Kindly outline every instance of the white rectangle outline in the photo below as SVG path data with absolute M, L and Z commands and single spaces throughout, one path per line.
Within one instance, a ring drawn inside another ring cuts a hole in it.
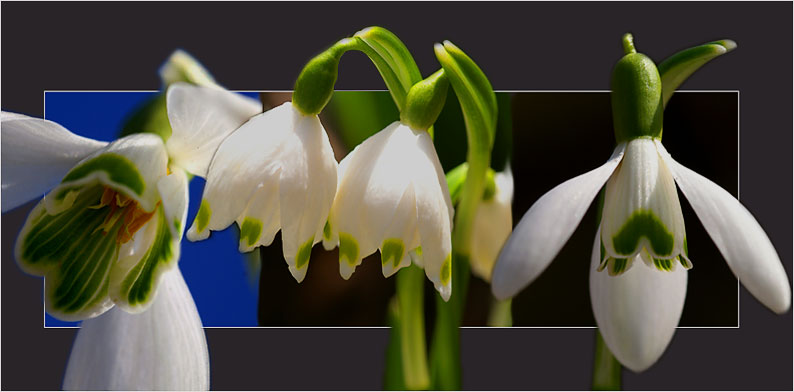
M 389 329 L 389 326 L 230 326 L 210 327 L 204 326 L 203 329 L 343 329 Z M 740 200 L 740 148 L 741 144 L 740 129 L 740 90 L 677 90 L 676 93 L 736 93 L 737 101 L 737 200 Z M 481 326 L 461 326 L 460 329 L 597 329 L 597 326 L 519 326 L 503 327 Z M 80 93 L 84 92 L 143 93 L 155 93 L 161 90 L 43 90 L 43 116 L 46 120 L 46 93 L 51 92 L 62 93 L 75 92 Z M 611 90 L 493 90 L 497 93 L 608 93 Z M 737 326 L 677 326 L 676 329 L 739 329 L 741 324 L 740 301 L 740 282 L 737 276 Z M 229 90 L 240 93 L 271 93 L 292 92 L 292 90 Z M 46 312 L 43 305 L 43 328 L 48 329 L 78 329 L 80 326 L 46 326 Z M 375 89 L 364 89 L 348 90 L 338 89 L 334 91 L 388 91 Z M 44 288 L 42 287 L 43 298 L 45 298 Z

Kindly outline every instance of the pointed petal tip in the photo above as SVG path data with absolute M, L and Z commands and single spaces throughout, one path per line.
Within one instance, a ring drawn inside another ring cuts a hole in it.
M 728 39 L 723 39 L 725 40 L 716 41 L 715 44 L 717 44 L 725 48 L 726 52 L 734 50 L 737 46 L 736 42 L 732 40 Z

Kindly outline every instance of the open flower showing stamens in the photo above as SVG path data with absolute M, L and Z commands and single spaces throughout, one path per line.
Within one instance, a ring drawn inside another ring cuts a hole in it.
M 166 143 L 156 134 L 132 134 L 108 144 L 79 137 L 54 122 L 2 112 L 3 185 L 4 211 L 42 194 L 60 175 L 61 180 L 30 213 L 18 237 L 15 250 L 17 262 L 25 272 L 45 277 L 45 301 L 47 312 L 63 320 L 78 320 L 98 316 L 116 304 L 130 312 L 140 312 L 148 307 L 155 295 L 161 275 L 175 266 L 179 256 L 179 244 L 185 224 L 188 201 L 187 174 L 203 175 L 220 140 L 242 123 L 257 104 L 248 102 L 249 113 L 225 112 L 218 114 L 211 110 L 204 114 L 213 121 L 199 121 L 197 126 L 186 127 L 184 121 L 176 125 Z M 234 97 L 234 104 L 239 104 L 240 97 Z
M 222 230 L 236 221 L 240 228 L 240 250 L 246 252 L 260 245 L 269 246 L 278 231 L 282 230 L 283 252 L 293 277 L 299 282 L 305 277 L 312 246 L 322 240 L 322 233 L 336 189 L 337 166 L 328 137 L 317 116 L 303 114 L 288 102 L 266 112 L 254 115 L 222 142 L 207 170 L 207 181 L 199 211 L 187 234 L 191 241 L 207 239 L 211 230 Z M 172 125 L 188 118 L 200 124 L 195 115 L 211 110 L 231 112 L 240 112 L 239 105 L 217 106 L 217 100 L 232 101 L 222 97 L 236 95 L 225 90 L 191 86 L 181 86 L 180 90 L 172 89 L 167 98 L 169 114 Z
M 395 122 L 362 143 L 343 159 L 339 166 L 339 185 L 322 242 L 327 250 L 339 245 L 340 274 L 347 280 L 366 256 L 380 249 L 383 275 L 388 277 L 413 262 L 425 269 L 425 273 L 446 301 L 451 293 L 451 227 L 454 212 L 444 174 L 428 131 L 414 129 L 400 122 Z

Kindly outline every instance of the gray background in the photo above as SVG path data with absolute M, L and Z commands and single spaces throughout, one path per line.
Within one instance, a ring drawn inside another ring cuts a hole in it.
M 686 46 L 728 37 L 737 41 L 740 48 L 692 77 L 682 88 L 741 90 L 741 200 L 764 226 L 791 276 L 792 252 L 792 171 L 792 76 L 791 3 L 551 4 L 504 3 L 256 4 L 46 4 L 2 3 L 2 105 L 2 109 L 41 116 L 44 89 L 156 89 L 160 85 L 154 70 L 175 47 L 182 47 L 200 59 L 230 89 L 290 89 L 303 63 L 334 41 L 368 25 L 381 25 L 394 31 L 412 51 L 424 75 L 437 69 L 431 43 L 448 38 L 463 48 L 485 71 L 495 88 L 517 90 L 608 89 L 610 69 L 621 53 L 619 38 L 626 31 L 634 32 L 638 49 L 658 60 Z M 209 329 L 207 333 L 212 364 L 212 387 L 218 389 L 376 389 L 380 388 L 387 329 Z M 625 373 L 624 386 L 629 389 L 792 389 L 792 314 L 773 315 L 741 288 L 741 329 L 680 329 L 665 354 L 653 368 L 639 375 Z M 591 329 L 468 329 L 461 331 L 465 389 L 583 389 L 589 386 L 593 333 Z M 13 236 L 2 236 L 2 389 L 58 389 L 75 330 L 44 330 L 41 326 L 41 281 L 22 274 L 11 259 Z M 383 88 L 380 79 L 363 55 L 349 55 L 343 60 L 337 89 Z M 4 225 L 25 217 L 11 214 L 2 216 Z

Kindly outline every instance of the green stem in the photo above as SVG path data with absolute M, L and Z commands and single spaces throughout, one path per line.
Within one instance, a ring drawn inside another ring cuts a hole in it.
M 430 388 L 430 379 L 428 371 L 424 319 L 424 285 L 425 275 L 423 269 L 414 265 L 405 268 L 396 275 L 396 287 L 399 306 L 398 330 L 400 341 L 400 349 L 403 377 L 406 389 L 413 390 L 422 390 Z
M 512 327 L 512 315 L 511 311 L 512 299 L 500 300 L 492 297 L 491 305 L 487 322 L 487 325 L 493 327 Z
M 469 276 L 469 264 L 468 257 L 454 251 L 454 240 L 453 242 L 453 266 L 452 293 L 448 302 L 444 302 L 440 296 L 436 294 L 436 320 L 430 354 L 431 360 L 430 364 L 433 389 L 440 390 L 462 390 L 462 370 L 460 358 L 460 326 L 465 303 Z
M 384 390 L 406 390 L 402 368 L 400 321 L 399 301 L 396 296 L 390 300 L 388 311 L 388 324 L 391 329 L 387 351 L 384 375 Z
M 596 329 L 596 337 L 592 387 L 593 390 L 621 390 L 621 365 L 607 347 L 599 330 Z

